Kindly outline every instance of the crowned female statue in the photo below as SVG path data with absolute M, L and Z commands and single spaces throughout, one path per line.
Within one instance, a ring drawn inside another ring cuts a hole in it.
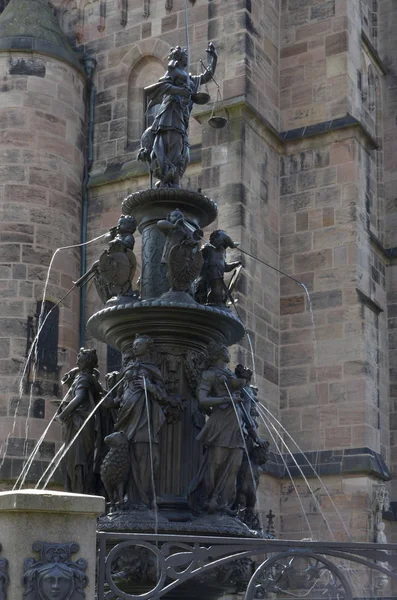
M 152 506 L 156 503 L 153 494 L 153 485 L 158 481 L 158 470 L 160 461 L 159 448 L 159 433 L 166 420 L 162 407 L 168 403 L 163 380 L 159 369 L 152 361 L 150 356 L 153 346 L 153 339 L 147 336 L 137 334 L 133 344 L 131 354 L 122 372 L 123 382 L 119 389 L 119 396 L 113 403 L 119 406 L 115 430 L 124 432 L 129 442 L 131 469 L 131 478 L 129 482 L 127 494 L 131 508 L 138 507 L 143 508 Z
M 189 505 L 195 513 L 207 512 L 211 514 L 218 513 L 236 516 L 235 504 L 237 491 L 237 480 L 239 471 L 242 464 L 244 448 L 246 448 L 245 438 L 250 436 L 256 446 L 267 449 L 268 443 L 260 438 L 254 423 L 244 407 L 244 398 L 241 392 L 246 386 L 252 372 L 241 368 L 234 373 L 227 366 L 230 361 L 230 354 L 227 347 L 222 344 L 211 342 L 208 347 L 208 368 L 202 372 L 197 391 L 200 407 L 210 415 L 197 438 L 206 448 L 199 470 L 189 487 L 188 498 Z
M 190 159 L 188 137 L 188 129 L 190 116 L 199 87 L 209 81 L 215 72 L 217 61 L 217 53 L 214 45 L 210 43 L 206 51 L 209 57 L 209 65 L 201 75 L 193 76 L 188 73 L 188 57 L 187 50 L 178 46 L 171 48 L 168 58 L 169 59 L 167 72 L 158 82 L 145 88 L 146 93 L 149 100 L 148 110 L 154 106 L 159 105 L 156 115 L 152 124 L 143 134 L 141 140 L 141 148 L 138 155 L 138 160 L 146 161 L 149 165 L 150 171 L 160 180 L 157 185 L 161 187 L 179 187 L 181 177 L 186 169 Z
M 77 359 L 77 367 L 66 373 L 61 382 L 69 386 L 72 399 L 59 409 L 56 420 L 62 424 L 62 432 L 63 440 L 68 451 L 61 463 L 66 491 L 75 493 L 92 494 L 97 493 L 97 482 L 96 473 L 100 471 L 98 463 L 101 458 L 101 444 L 104 425 L 101 413 L 97 411 L 90 419 L 89 417 L 104 393 L 99 382 L 98 361 L 96 350 L 80 348 Z M 84 425 L 88 418 L 88 422 Z
M 232 509 L 236 499 L 236 491 L 237 475 L 242 462 L 244 445 L 242 413 L 239 404 L 243 401 L 240 392 L 245 383 L 243 379 L 239 379 L 227 366 L 230 361 L 230 355 L 227 346 L 213 342 L 208 346 L 208 369 L 202 372 L 197 391 L 200 406 L 203 411 L 210 411 L 210 416 L 197 438 L 206 448 L 198 473 L 191 483 L 188 496 L 189 505 L 195 513 L 206 512 L 210 513 L 223 512 L 230 515 L 236 514 Z

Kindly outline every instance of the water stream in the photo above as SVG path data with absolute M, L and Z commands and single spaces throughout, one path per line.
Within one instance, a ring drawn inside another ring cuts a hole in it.
M 54 421 L 56 417 L 59 410 L 70 394 L 73 387 L 70 387 L 60 403 L 58 409 L 54 414 L 48 423 L 44 431 L 37 442 L 32 452 L 24 464 L 20 474 L 14 484 L 13 490 L 17 489 L 18 483 L 19 483 L 18 489 L 21 489 L 24 484 L 26 478 L 36 455 L 50 427 Z
M 4 447 L 4 451 L 0 465 L 0 469 L 2 468 L 7 454 L 10 437 L 12 437 L 15 431 L 16 423 L 23 394 L 23 384 L 28 366 L 32 356 L 33 351 L 35 348 L 41 331 L 45 324 L 47 319 L 51 313 L 73 290 L 77 286 L 73 286 L 52 308 L 47 314 L 42 323 L 33 341 L 24 365 L 22 369 L 22 375 L 20 371 L 18 376 L 19 382 L 19 390 L 18 399 L 14 411 L 12 428 L 7 435 L 2 448 Z M 32 394 L 33 384 L 31 384 L 29 405 L 25 425 L 25 436 L 28 431 L 27 421 L 28 421 L 31 409 Z M 24 443 L 24 449 L 26 445 L 26 437 Z M 28 458 L 26 455 L 24 458 Z
M 294 479 L 288 466 L 283 454 L 282 450 L 278 444 L 271 430 L 266 421 L 262 421 L 267 430 L 270 436 L 277 451 L 278 455 L 281 459 L 284 465 L 284 467 L 290 479 L 300 505 L 303 517 L 306 523 L 311 539 L 314 539 L 314 535 L 309 521 L 299 492 Z
M 242 253 L 295 282 L 303 288 L 307 299 L 307 305 L 310 313 L 312 326 L 313 355 L 313 359 L 315 374 L 316 393 L 318 390 L 317 354 L 318 354 L 316 330 L 312 300 L 308 288 L 303 282 L 258 258 L 241 248 L 238 248 Z M 341 522 L 350 542 L 352 537 L 350 532 L 345 523 L 328 490 L 315 468 L 286 429 L 282 426 L 280 422 L 262 403 L 258 403 L 262 411 L 261 418 L 269 432 L 271 431 L 265 422 L 266 414 L 265 416 L 264 411 L 273 418 L 304 456 L 326 493 L 333 507 Z M 254 382 L 256 382 L 256 376 L 255 357 L 252 342 L 249 333 L 246 331 L 247 338 L 249 343 L 254 376 Z M 297 463 L 293 455 L 281 435 L 274 427 L 271 421 L 269 421 L 271 426 L 279 437 L 301 473 L 306 481 L 301 468 Z M 333 536 L 329 525 L 312 491 L 310 490 L 328 528 Z
M 243 430 L 235 401 L 230 390 L 228 385 L 226 381 L 224 383 L 233 406 L 236 417 L 239 427 L 242 440 L 252 479 L 254 489 L 256 489 L 256 483 L 252 467 L 252 465 Z M 259 520 L 261 529 L 263 530 L 263 523 L 262 512 L 259 499 L 259 495 L 257 493 L 257 500 Z
M 76 285 L 73 285 L 63 297 L 45 314 L 46 303 L 45 303 L 50 276 L 54 261 L 59 252 L 85 246 L 105 237 L 109 233 L 105 233 L 84 243 L 66 246 L 57 248 L 53 254 L 48 268 L 43 290 L 40 314 L 38 318 L 38 325 L 37 332 L 27 356 L 25 364 L 19 384 L 19 395 L 21 400 L 23 393 L 23 386 L 26 372 L 34 351 L 34 356 L 32 372 L 32 381 L 30 385 L 29 401 L 25 425 L 25 433 L 23 455 L 26 459 L 28 441 L 29 427 L 29 421 L 33 400 L 34 386 L 37 374 L 38 354 L 38 340 L 41 332 L 48 318 L 54 309 L 62 303 L 71 292 L 75 289 Z M 14 421 L 17 416 L 19 408 L 19 401 L 14 415 Z
M 149 398 L 148 398 L 146 378 L 143 376 L 145 399 L 148 422 L 149 450 L 151 466 L 151 478 L 153 501 L 153 506 L 155 517 L 155 528 L 154 532 L 157 536 L 158 532 L 158 510 L 156 490 L 155 481 L 154 466 L 153 451 L 153 446 L 151 420 Z M 156 555 L 156 567 L 157 577 L 161 576 L 160 575 L 161 571 L 159 560 Z M 158 549 L 158 543 L 156 540 L 156 546 Z
M 54 465 L 43 485 L 42 489 L 44 490 L 47 486 L 59 465 L 82 431 L 91 418 L 96 412 L 102 404 L 107 398 L 122 382 L 126 378 L 123 376 L 106 394 L 96 405 L 86 418 L 81 426 L 76 433 L 67 447 L 63 447 L 62 452 L 58 460 L 56 461 L 61 449 L 57 453 L 51 461 L 48 466 L 45 472 L 37 483 L 34 489 L 38 489 L 41 482 L 50 469 L 52 464 Z
M 45 470 L 41 476 L 36 484 L 34 489 L 39 489 L 40 484 L 49 472 L 50 471 L 52 466 L 60 455 L 61 455 L 65 448 L 65 443 L 63 443 L 55 454 L 52 460 L 50 461 Z M 58 466 L 60 461 L 59 461 L 56 466 L 57 467 L 53 470 L 55 471 Z M 52 474 L 51 472 L 51 478 L 52 476 L 53 472 Z
M 320 504 L 317 499 L 302 469 L 296 460 L 288 445 L 285 441 L 283 437 L 274 425 L 266 416 L 260 405 L 258 407 L 258 411 L 263 423 L 265 424 L 267 423 L 271 427 L 282 443 L 299 471 L 301 476 L 304 480 L 309 491 L 317 508 L 323 519 L 328 529 L 333 540 L 336 541 L 334 534 L 322 509 Z
M 250 347 L 253 376 L 253 382 L 255 385 L 257 384 L 256 371 L 255 355 L 254 354 L 252 341 L 249 333 L 246 329 L 245 334 L 246 336 Z
M 143 376 L 144 389 L 145 397 L 146 408 L 148 423 L 149 449 L 150 458 L 151 466 L 151 477 L 153 500 L 153 505 L 155 516 L 155 534 L 159 533 L 158 532 L 158 511 L 156 491 L 155 482 L 154 467 L 153 452 L 153 446 L 151 421 L 150 408 L 147 390 L 146 378 Z
M 277 418 L 261 403 L 259 403 L 260 407 L 272 418 L 274 419 L 276 423 L 294 444 L 299 452 L 304 456 L 307 463 L 311 468 L 315 477 L 316 477 L 322 486 L 334 509 L 339 518 L 348 537 L 349 541 L 352 541 L 352 536 L 342 517 L 325 484 L 321 477 L 318 474 L 314 466 L 307 457 L 301 448 L 295 440 Z

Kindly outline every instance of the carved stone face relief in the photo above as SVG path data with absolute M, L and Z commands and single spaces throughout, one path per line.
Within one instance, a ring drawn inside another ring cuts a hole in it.
M 57 564 L 53 565 L 49 570 L 45 570 L 40 573 L 38 577 L 38 592 L 40 597 L 44 600 L 51 600 L 55 598 L 61 600 L 65 600 L 70 597 L 74 586 L 73 578 L 65 567 L 61 567 Z
M 6 600 L 7 595 L 8 577 L 7 573 L 8 563 L 6 559 L 2 558 L 0 558 L 0 600 Z M 0 551 L 1 549 L 1 543 L 0 545 Z
M 79 545 L 75 543 L 63 544 L 40 542 L 35 542 L 31 548 L 40 554 L 39 560 L 30 557 L 24 561 L 25 570 L 23 578 L 23 582 L 25 587 L 24 598 L 30 600 L 81 600 L 85 598 L 85 593 L 84 589 L 88 583 L 88 579 L 85 573 L 88 564 L 84 559 L 80 559 L 75 562 L 71 561 L 71 554 L 79 551 Z

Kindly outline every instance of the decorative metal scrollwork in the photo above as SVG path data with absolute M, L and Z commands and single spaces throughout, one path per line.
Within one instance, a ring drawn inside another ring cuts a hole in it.
M 223 590 L 233 585 L 237 591 L 246 590 L 245 600 L 261 600 L 267 598 L 332 598 L 336 600 L 352 600 L 352 588 L 347 574 L 353 569 L 346 568 L 345 561 L 350 561 L 377 571 L 397 580 L 397 544 L 378 544 L 271 540 L 267 539 L 231 538 L 180 535 L 99 533 L 98 600 L 117 598 L 128 600 L 156 600 L 194 578 L 190 585 L 218 584 Z M 257 559 L 260 554 L 267 558 L 253 573 L 253 558 Z
M 263 562 L 256 570 L 247 588 L 245 600 L 260 600 L 268 598 L 273 598 L 275 593 L 277 598 L 306 598 L 319 597 L 331 600 L 353 600 L 352 592 L 346 576 L 337 566 L 323 556 L 298 550 L 275 555 Z

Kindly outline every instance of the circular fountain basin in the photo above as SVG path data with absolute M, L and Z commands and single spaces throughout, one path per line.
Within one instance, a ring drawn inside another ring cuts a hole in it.
M 217 218 L 218 212 L 217 204 L 211 199 L 200 192 L 176 188 L 154 188 L 140 191 L 131 194 L 125 198 L 122 204 L 122 213 L 128 215 L 133 215 L 140 226 L 153 220 L 158 220 L 167 216 L 167 214 L 178 208 L 184 213 L 186 219 L 195 223 L 201 228 L 205 227 L 211 223 Z
M 125 299 L 114 302 L 110 301 L 107 306 L 93 315 L 89 320 L 87 325 L 89 333 L 98 339 L 124 352 L 132 343 L 137 333 L 144 333 L 159 341 L 170 340 L 172 334 L 172 344 L 190 345 L 195 342 L 200 345 L 214 341 L 231 345 L 241 340 L 245 333 L 244 325 L 229 309 L 219 307 L 202 305 L 195 302 L 186 294 L 174 294 L 167 298 L 150 299 L 141 301 Z

